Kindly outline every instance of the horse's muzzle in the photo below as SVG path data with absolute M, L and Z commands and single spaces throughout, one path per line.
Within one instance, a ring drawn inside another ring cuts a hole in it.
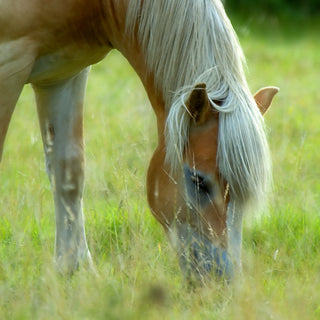
M 180 267 L 188 280 L 193 280 L 202 282 L 206 282 L 211 278 L 216 278 L 230 282 L 234 276 L 234 265 L 227 251 L 214 245 L 208 238 L 198 232 L 189 225 L 187 224 L 182 224 L 175 228 L 174 236 L 171 238 L 174 248 L 178 251 Z

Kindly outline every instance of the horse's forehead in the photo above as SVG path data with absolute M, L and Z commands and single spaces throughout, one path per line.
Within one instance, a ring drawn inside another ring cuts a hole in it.
M 196 166 L 197 169 L 203 172 L 211 173 L 216 170 L 217 144 L 218 146 L 218 122 L 213 120 L 210 124 L 203 128 L 196 128 L 190 131 L 188 146 L 186 154 L 186 159 L 190 166 Z

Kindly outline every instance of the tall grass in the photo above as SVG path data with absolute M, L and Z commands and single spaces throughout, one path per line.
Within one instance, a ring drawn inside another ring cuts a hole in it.
M 32 90 L 26 87 L 17 106 L 7 138 L 3 161 L 0 167 L 0 319 L 250 319 L 320 319 L 320 220 L 319 216 L 320 196 L 320 154 L 318 150 L 320 143 L 320 93 L 319 89 L 320 41 L 317 32 L 298 30 L 296 38 L 290 33 L 277 33 L 275 26 L 269 33 L 270 25 L 258 26 L 238 23 L 237 28 L 249 64 L 248 79 L 253 92 L 266 85 L 277 85 L 281 90 L 266 118 L 274 165 L 274 190 L 268 214 L 247 217 L 244 229 L 243 260 L 243 275 L 230 287 L 214 282 L 205 287 L 189 288 L 183 281 L 175 255 L 160 227 L 149 213 L 146 201 L 144 181 L 149 160 L 156 143 L 155 117 L 141 85 L 134 72 L 118 52 L 112 52 L 105 61 L 93 67 L 88 87 L 85 115 L 86 149 L 86 186 L 84 200 L 88 240 L 99 274 L 98 278 L 82 269 L 69 280 L 56 274 L 52 260 L 54 241 L 54 209 L 48 181 L 44 170 L 42 148 Z

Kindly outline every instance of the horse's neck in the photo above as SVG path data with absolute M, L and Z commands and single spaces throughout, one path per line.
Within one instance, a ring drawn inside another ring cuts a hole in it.
M 165 104 L 163 96 L 161 90 L 156 88 L 155 85 L 154 76 L 152 72 L 149 72 L 146 63 L 143 53 L 137 53 L 140 51 L 133 50 L 133 52 L 129 51 L 129 54 L 125 56 L 133 67 L 140 78 L 143 84 L 147 94 L 150 102 L 155 113 L 157 118 L 158 140 L 159 144 L 164 144 L 165 136 L 165 125 L 167 114 L 165 110 Z
M 114 47 L 123 54 L 134 69 L 142 82 L 157 118 L 157 122 L 159 142 L 164 141 L 164 133 L 166 117 L 164 97 L 161 90 L 155 87 L 154 75 L 152 71 L 148 69 L 144 52 L 141 46 L 137 36 L 134 32 L 134 36 L 125 34 L 125 13 L 121 19 L 121 28 L 117 28 L 115 23 L 114 30 L 111 30 L 111 41 Z M 120 3 L 122 3 L 120 7 L 125 11 L 127 7 L 129 0 L 121 0 Z M 114 3 L 117 0 L 113 0 Z M 121 29 L 121 35 L 119 32 Z

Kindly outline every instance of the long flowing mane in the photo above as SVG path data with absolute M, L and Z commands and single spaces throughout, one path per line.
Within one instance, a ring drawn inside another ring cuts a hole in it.
M 206 83 L 209 97 L 213 107 L 220 112 L 219 119 L 219 130 L 217 164 L 222 177 L 229 183 L 231 198 L 239 205 L 263 202 L 271 181 L 271 164 L 268 146 L 265 133 L 264 122 L 247 85 L 243 69 L 244 57 L 236 35 L 220 1 L 216 0 L 161 0 L 157 1 L 141 0 L 130 0 L 127 15 L 127 33 L 138 29 L 138 37 L 146 57 L 148 68 L 154 73 L 156 86 L 163 94 L 168 114 L 166 126 L 166 160 L 171 163 L 173 169 L 179 165 L 188 139 L 190 120 L 186 110 L 185 102 L 195 84 L 202 82 Z M 220 105 L 215 104 L 216 100 L 224 102 Z

